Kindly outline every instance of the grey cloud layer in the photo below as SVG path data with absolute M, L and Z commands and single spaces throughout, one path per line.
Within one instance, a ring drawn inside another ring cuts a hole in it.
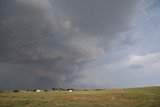
M 0 2 L 0 47 L 0 88 L 43 88 L 55 86 L 61 86 L 66 85 L 73 81 L 77 78 L 81 78 L 79 72 L 85 69 L 87 63 L 89 63 L 98 59 L 102 56 L 108 51 L 111 41 L 119 37 L 118 33 L 131 29 L 130 20 L 134 17 L 138 2 L 136 0 L 132 1 L 124 0 L 115 1 L 111 0 L 81 0 L 77 1 L 73 0 L 12 0 L 8 1 L 2 0 Z

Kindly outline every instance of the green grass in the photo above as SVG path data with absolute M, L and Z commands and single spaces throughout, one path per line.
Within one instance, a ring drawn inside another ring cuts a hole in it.
M 40 93 L 32 92 L 27 92 L 21 91 L 17 93 L 9 92 L 0 92 L 0 107 L 160 107 L 160 87 L 148 87 L 144 88 L 138 88 L 122 89 L 104 90 L 100 90 L 94 91 L 96 90 L 82 91 L 74 91 L 70 93 L 66 91 L 62 91 L 54 92 L 56 91 L 50 92 L 38 92 Z

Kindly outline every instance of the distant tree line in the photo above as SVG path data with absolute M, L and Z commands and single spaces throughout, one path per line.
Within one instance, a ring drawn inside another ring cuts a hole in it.
M 55 88 L 53 86 L 52 90 L 57 91 L 55 90 L 59 91 L 63 91 L 74 90 L 73 88 L 63 88 L 61 87 Z
M 58 88 L 53 87 L 53 88 L 46 90 L 39 90 L 44 92 L 55 91 L 63 91 L 76 90 L 72 88 L 68 88 L 56 87 Z M 38 89 L 28 89 L 24 90 L 21 90 L 22 91 L 31 92 L 37 92 Z M 12 92 L 19 92 L 21 91 L 19 90 L 15 89 L 16 90 L 12 90 Z M 2 91 L 0 90 L 0 92 L 4 92 Z

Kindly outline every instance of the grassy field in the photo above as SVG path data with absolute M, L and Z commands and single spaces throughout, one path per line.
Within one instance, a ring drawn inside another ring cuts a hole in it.
M 102 90 L 91 90 L 81 91 L 83 90 L 78 91 L 74 91 L 70 93 L 66 91 L 62 91 L 44 92 L 27 92 L 21 91 L 16 93 L 14 92 L 0 92 L 0 107 L 160 107 L 160 87 L 147 87 L 145 88 L 138 88 L 122 89 Z

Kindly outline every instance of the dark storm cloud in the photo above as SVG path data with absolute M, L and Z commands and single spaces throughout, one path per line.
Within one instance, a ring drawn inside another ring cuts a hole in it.
M 78 72 L 82 70 L 85 66 L 85 64 L 97 59 L 106 52 L 106 48 L 116 36 L 117 37 L 118 33 L 122 32 L 131 28 L 130 24 L 130 18 L 134 17 L 134 12 L 136 8 L 137 1 L 125 0 L 114 1 L 112 0 L 100 0 L 102 1 L 94 0 L 28 0 L 1 0 L 0 5 L 0 66 L 0 81 L 0 88 L 42 88 L 56 86 L 61 86 L 70 82 L 74 81 L 75 77 L 80 78 Z
M 70 57 L 68 53 L 71 55 L 76 54 L 76 52 L 69 52 L 69 47 L 65 46 L 64 40 L 59 39 L 60 34 L 55 33 L 59 31 L 55 28 L 57 27 L 51 7 L 48 1 L 38 0 L 29 1 L 17 0 L 13 0 L 10 2 L 4 2 L 5 7 L 9 8 L 2 8 L 1 16 L 1 21 L 0 44 L 1 42 L 0 49 L 1 49 L 0 56 L 0 63 L 7 63 L 12 64 L 18 66 L 14 69 L 11 69 L 8 75 L 7 79 L 13 80 L 8 83 L 7 81 L 0 84 L 6 84 L 6 88 L 9 87 L 15 87 L 19 86 L 29 88 L 47 86 L 48 84 L 53 85 L 59 85 L 62 80 L 65 81 L 67 77 L 71 77 L 74 75 L 73 71 L 76 71 L 79 67 L 80 63 L 76 62 L 74 58 L 72 59 L 68 57 Z M 17 80 L 21 81 L 23 84 L 18 84 Z M 5 70 L 1 69 L 1 73 L 5 73 Z M 13 84 L 13 86 L 7 85 L 8 84 Z M 28 83 L 30 85 L 25 85 Z
M 103 0 L 99 1 L 95 0 L 71 0 L 65 1 L 67 0 L 59 0 L 61 1 L 55 0 L 57 1 L 55 5 L 58 5 L 59 9 L 62 15 L 65 15 L 68 19 L 72 21 L 72 23 L 74 26 L 78 26 L 78 28 L 84 32 L 91 33 L 92 35 L 96 35 L 100 40 L 100 38 L 104 39 L 104 35 L 106 37 L 105 42 L 107 41 L 107 43 L 111 39 L 115 37 L 117 33 L 124 31 L 131 28 L 130 24 L 130 18 L 134 17 L 135 11 L 136 10 L 135 6 L 137 2 L 138 1 L 124 0 L 118 0 L 120 1 L 112 0 Z

